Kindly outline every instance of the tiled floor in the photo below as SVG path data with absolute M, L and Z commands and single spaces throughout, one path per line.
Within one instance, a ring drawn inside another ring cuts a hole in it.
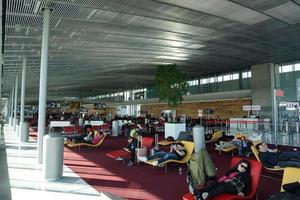
M 98 199 L 105 200 L 117 200 L 121 199 L 110 194 L 98 192 L 79 177 L 70 169 L 64 165 L 63 172 L 63 177 L 57 181 L 46 182 L 43 178 L 42 166 L 37 163 L 37 145 L 35 141 L 31 140 L 27 143 L 17 143 L 18 139 L 15 133 L 11 131 L 9 126 L 4 126 L 4 135 L 2 131 L 0 138 L 0 169 L 2 174 L 0 176 L 0 200 L 22 200 L 26 199 L 35 200 L 45 200 L 50 199 L 61 200 L 100 200 Z

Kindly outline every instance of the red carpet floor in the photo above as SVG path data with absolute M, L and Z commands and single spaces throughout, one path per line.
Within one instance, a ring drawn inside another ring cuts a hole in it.
M 186 167 L 183 168 L 183 175 L 178 175 L 178 166 L 175 165 L 168 167 L 168 173 L 165 173 L 163 168 L 154 168 L 151 166 L 145 164 L 138 166 L 129 167 L 121 161 L 117 161 L 106 155 L 109 152 L 120 149 L 127 144 L 125 138 L 107 138 L 98 149 L 81 149 L 81 152 L 76 149 L 71 149 L 65 148 L 64 159 L 64 163 L 68 166 L 90 185 L 98 191 L 108 192 L 118 196 L 124 199 L 137 200 L 180 200 L 183 195 L 188 191 L 185 174 L 186 170 Z M 263 176 L 261 179 L 259 189 L 259 200 L 266 200 L 268 196 L 279 191 L 280 189 L 282 174 L 276 175 L 263 171 Z M 231 158 L 231 154 L 222 154 L 220 157 L 215 150 L 211 155 L 220 175 L 226 171 Z

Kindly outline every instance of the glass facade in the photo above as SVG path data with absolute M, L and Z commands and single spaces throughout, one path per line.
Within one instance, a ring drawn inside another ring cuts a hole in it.
M 282 91 L 284 93 L 276 97 L 277 101 L 278 117 L 278 121 L 277 143 L 279 144 L 295 146 L 299 146 L 299 127 L 300 111 L 299 107 L 300 95 L 300 62 L 296 63 L 290 63 L 282 65 L 277 65 L 275 69 L 275 89 Z

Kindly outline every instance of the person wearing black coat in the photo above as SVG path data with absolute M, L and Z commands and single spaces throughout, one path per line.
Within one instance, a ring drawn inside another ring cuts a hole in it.
M 194 192 L 194 194 L 197 200 L 203 200 L 210 199 L 221 194 L 226 193 L 237 195 L 243 197 L 249 193 L 251 189 L 250 164 L 248 160 L 242 159 L 237 165 L 229 170 L 226 174 L 226 175 L 219 178 L 217 182 L 213 183 L 202 189 Z

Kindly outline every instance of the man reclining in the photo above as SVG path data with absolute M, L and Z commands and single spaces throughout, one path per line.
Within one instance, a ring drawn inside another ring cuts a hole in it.
M 293 151 L 279 152 L 277 148 L 273 149 L 269 149 L 267 144 L 263 142 L 256 145 L 256 147 L 259 152 L 259 157 L 263 165 L 263 166 L 268 167 L 280 166 L 281 167 L 300 167 L 300 152 L 298 151 Z

